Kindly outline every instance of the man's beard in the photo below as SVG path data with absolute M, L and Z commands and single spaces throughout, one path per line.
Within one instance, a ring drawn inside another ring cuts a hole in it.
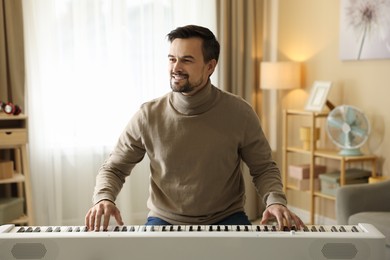
M 197 87 L 199 87 L 202 83 L 202 78 L 198 79 L 200 80 L 194 84 L 191 84 L 189 81 L 189 77 L 188 75 L 184 75 L 186 76 L 185 80 L 183 80 L 181 81 L 185 81 L 183 85 L 175 84 L 173 82 L 175 79 L 171 77 L 170 82 L 171 88 L 173 92 L 190 93 Z
M 194 89 L 194 87 L 190 84 L 188 79 L 187 79 L 184 85 L 173 84 L 171 79 L 170 83 L 171 87 L 171 88 L 173 92 L 189 93 L 193 91 Z

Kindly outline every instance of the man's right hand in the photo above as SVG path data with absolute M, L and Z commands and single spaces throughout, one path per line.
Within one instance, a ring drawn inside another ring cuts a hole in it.
M 103 225 L 102 226 L 103 230 L 107 230 L 109 222 L 111 216 L 114 216 L 116 221 L 118 225 L 122 225 L 124 224 L 119 210 L 114 203 L 108 200 L 102 200 L 89 209 L 89 210 L 86 215 L 85 220 L 85 224 L 89 231 L 99 231 L 101 224 Z M 102 218 L 103 218 L 103 222 L 102 223 Z

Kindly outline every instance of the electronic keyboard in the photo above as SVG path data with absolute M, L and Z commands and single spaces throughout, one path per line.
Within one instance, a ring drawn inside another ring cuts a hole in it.
M 271 260 L 338 259 L 381 260 L 385 258 L 385 237 L 371 224 L 359 224 L 357 225 L 309 225 L 300 230 L 285 227 L 281 232 L 274 225 L 258 225 L 236 226 L 206 225 L 139 226 L 110 226 L 104 231 L 88 231 L 86 227 L 80 226 L 24 226 L 6 225 L 0 226 L 0 260 L 26 259 L 59 260 L 152 260 L 220 260 Z

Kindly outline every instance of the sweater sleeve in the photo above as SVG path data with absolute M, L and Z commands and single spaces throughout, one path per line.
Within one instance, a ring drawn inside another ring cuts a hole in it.
M 248 109 L 243 135 L 243 141 L 240 150 L 242 158 L 249 168 L 253 181 L 258 193 L 262 198 L 267 207 L 273 204 L 277 204 L 286 205 L 287 203 L 286 197 L 283 191 L 283 187 L 281 179 L 281 175 L 276 163 L 272 158 L 272 154 L 271 149 L 261 127 L 259 119 L 254 110 L 252 108 Z
M 96 179 L 96 183 L 92 201 L 95 204 L 102 200 L 108 200 L 115 202 L 116 198 L 124 184 L 126 176 L 129 176 L 135 165 L 142 160 L 145 154 L 145 150 L 142 138 L 142 133 L 144 118 L 141 110 L 134 115 L 120 136 L 118 142 L 109 156 L 100 168 Z

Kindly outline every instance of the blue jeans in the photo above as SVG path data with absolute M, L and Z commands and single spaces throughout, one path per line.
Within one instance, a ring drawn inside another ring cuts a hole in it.
M 251 225 L 251 223 L 248 218 L 244 211 L 240 211 L 229 216 L 222 220 L 212 224 L 210 225 Z M 173 225 L 168 222 L 164 220 L 157 217 L 148 217 L 146 222 L 145 225 Z

